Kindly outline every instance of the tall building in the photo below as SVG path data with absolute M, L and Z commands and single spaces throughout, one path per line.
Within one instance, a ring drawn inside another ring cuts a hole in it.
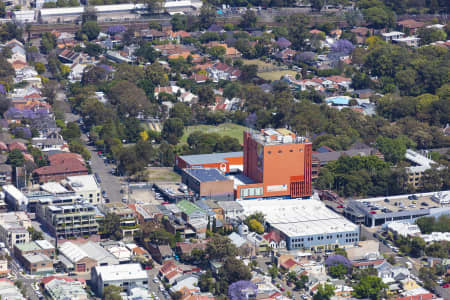
M 244 175 L 254 182 L 247 181 L 236 187 L 236 199 L 242 199 L 276 197 L 290 198 L 311 197 L 312 155 L 312 144 L 307 138 L 298 136 L 286 129 L 266 129 L 259 131 L 248 131 L 244 132 Z

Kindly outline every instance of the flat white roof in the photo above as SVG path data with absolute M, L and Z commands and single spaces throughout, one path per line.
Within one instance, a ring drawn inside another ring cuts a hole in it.
M 70 185 L 72 189 L 76 192 L 91 191 L 99 188 L 99 186 L 93 174 L 88 175 L 72 176 L 67 177 L 67 181 Z
M 97 266 L 96 269 L 97 274 L 102 278 L 103 282 L 111 281 L 128 280 L 126 281 L 135 280 L 148 279 L 148 275 L 146 271 L 142 269 L 141 264 L 119 264 L 121 265 L 101 266 Z
M 395 36 L 400 35 L 404 35 L 404 33 L 403 32 L 395 31 L 391 31 L 393 32 L 382 33 L 382 36 L 387 37 Z
M 129 11 L 136 9 L 139 10 L 145 9 L 145 4 L 116 4 L 114 5 L 106 5 L 94 6 L 95 11 L 98 13 L 116 12 Z M 46 16 L 74 14 L 81 14 L 85 11 L 83 6 L 79 6 L 77 7 L 54 8 L 40 9 L 41 16 Z
M 57 182 L 48 182 L 43 184 L 42 183 L 41 188 L 42 190 L 53 194 L 64 193 L 70 192 L 67 189 L 59 183 Z
M 18 203 L 23 204 L 28 204 L 28 198 L 19 190 L 14 186 L 12 185 L 4 185 L 2 188 L 3 191 L 8 194 L 15 199 Z
M 256 212 L 262 212 L 265 216 L 267 222 L 273 227 L 279 230 L 289 237 L 344 232 L 357 230 L 358 226 L 354 224 L 327 208 L 323 202 L 316 200 L 306 200 L 294 199 L 292 200 L 245 200 L 238 202 L 243 206 L 245 215 L 249 215 Z

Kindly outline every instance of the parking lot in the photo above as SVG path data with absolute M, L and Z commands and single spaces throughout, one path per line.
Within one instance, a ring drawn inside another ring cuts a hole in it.
M 130 203 L 150 204 L 154 204 L 157 205 L 162 203 L 164 201 L 161 199 L 157 199 L 156 196 L 155 191 L 154 191 L 150 188 L 130 188 L 129 196 L 130 198 Z
M 439 206 L 436 202 L 432 201 L 430 197 L 421 197 L 417 195 L 410 197 L 410 200 L 406 197 L 401 198 L 395 197 L 391 198 L 387 197 L 383 200 L 367 202 L 368 206 L 375 211 L 380 210 L 385 213 L 396 212 L 405 210 L 418 209 L 426 209 L 430 208 L 439 207 Z

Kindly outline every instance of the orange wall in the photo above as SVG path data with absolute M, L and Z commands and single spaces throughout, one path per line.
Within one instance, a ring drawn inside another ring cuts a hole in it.
M 260 184 L 239 186 L 236 192 L 236 196 L 240 199 L 240 189 L 260 186 L 264 186 L 264 193 L 262 197 L 272 197 L 283 196 L 302 197 L 311 195 L 311 165 L 312 143 L 296 144 L 289 144 L 267 145 L 263 146 L 252 139 L 249 133 L 245 131 L 244 136 L 244 174 Z

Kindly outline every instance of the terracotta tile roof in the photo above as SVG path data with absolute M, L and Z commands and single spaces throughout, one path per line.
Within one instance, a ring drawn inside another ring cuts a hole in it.
M 397 24 L 398 24 L 405 27 L 412 29 L 420 28 L 426 25 L 425 24 L 424 22 L 419 22 L 412 19 L 408 19 L 406 20 L 405 20 L 397 22 Z
M 396 300 L 423 300 L 434 299 L 435 297 L 435 295 L 431 293 L 423 293 L 425 294 L 421 294 L 412 296 L 400 297 L 394 299 Z
M 269 233 L 268 233 L 263 236 L 265 240 L 269 241 L 269 242 L 273 241 L 277 243 L 279 243 L 281 240 L 281 238 L 279 234 L 273 231 Z
M 160 271 L 163 275 L 170 272 L 174 269 L 178 268 L 174 261 L 173 260 L 169 260 L 164 262 L 160 270 Z
M 11 151 L 15 149 L 17 149 L 21 151 L 26 151 L 27 149 L 25 145 L 26 144 L 24 144 L 20 142 L 14 142 L 8 145 L 9 152 L 10 151 Z
M 88 172 L 88 170 L 79 160 L 75 159 L 68 159 L 56 164 L 52 164 L 49 166 L 42 167 L 34 170 L 33 173 L 40 175 L 62 174 L 63 173 L 84 172 Z
M 76 280 L 74 279 L 69 277 L 63 276 L 57 276 L 51 275 L 53 276 L 44 277 L 46 278 L 41 279 L 41 283 L 44 285 L 48 284 L 50 282 L 55 279 L 64 280 L 67 282 L 71 282 Z
M 65 160 L 69 160 L 72 159 L 77 160 L 81 163 L 84 164 L 84 160 L 80 154 L 74 153 L 69 153 L 71 152 L 67 153 L 58 153 L 51 155 L 48 157 L 50 164 L 58 164 L 64 162 Z
M 291 258 L 289 258 L 289 259 L 285 261 L 280 265 L 284 268 L 288 270 L 294 266 L 299 264 L 294 260 Z
M 315 29 L 309 31 L 311 32 L 309 33 L 314 34 L 319 34 L 323 33 L 323 31 Z

